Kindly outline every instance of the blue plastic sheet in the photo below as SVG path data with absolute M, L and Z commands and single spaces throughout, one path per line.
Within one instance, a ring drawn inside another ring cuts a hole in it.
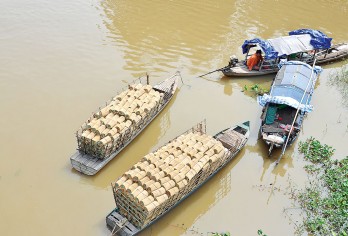
M 312 67 L 309 65 L 303 62 L 299 61 L 284 61 L 286 62 L 281 61 L 278 65 L 279 69 L 284 65 L 302 65 L 310 69 L 311 71 L 313 67 Z M 323 71 L 322 67 L 318 66 L 314 66 L 314 72 L 318 75 Z
M 331 47 L 331 44 L 332 38 L 327 37 L 325 34 L 320 31 L 316 30 L 308 29 L 298 29 L 300 30 L 296 30 L 289 32 L 290 36 L 295 35 L 307 34 L 310 35 L 311 39 L 308 43 L 314 49 L 326 49 Z M 258 38 L 257 38 L 249 40 L 245 40 L 242 46 L 242 48 L 243 54 L 247 53 L 249 45 L 256 44 L 261 48 L 265 55 L 265 59 L 275 59 L 275 58 L 283 56 L 283 53 L 278 52 L 271 44 L 269 40 L 265 40 Z M 286 42 L 282 42 L 283 45 L 284 43 L 284 48 L 291 48 Z M 296 43 L 301 46 L 301 42 L 295 42 L 296 37 L 292 43 Z M 295 51 L 291 52 L 291 51 L 287 54 L 296 53 L 299 51 Z
M 258 44 L 261 48 L 262 50 L 265 54 L 265 59 L 270 59 L 277 58 L 278 56 L 278 51 L 277 53 L 268 41 L 257 38 L 254 39 L 250 40 L 245 40 L 242 46 L 242 48 L 243 54 L 247 53 L 248 49 L 248 46 L 252 44 Z
M 314 48 L 319 49 L 326 49 L 331 47 L 331 44 L 332 38 L 330 38 L 319 30 L 307 29 L 298 29 L 300 30 L 296 30 L 289 32 L 289 35 L 294 35 L 307 34 L 311 35 L 311 39 L 312 38 L 310 42 Z

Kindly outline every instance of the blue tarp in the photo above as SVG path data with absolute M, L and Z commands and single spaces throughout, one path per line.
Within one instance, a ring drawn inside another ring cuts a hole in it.
M 316 30 L 308 29 L 300 29 L 289 32 L 289 36 L 282 37 L 273 39 L 265 40 L 258 38 L 253 39 L 249 40 L 245 40 L 242 47 L 243 54 L 247 53 L 249 45 L 256 44 L 261 48 L 265 55 L 265 59 L 274 59 L 281 56 L 304 51 L 308 51 L 314 49 L 325 49 L 330 47 L 332 38 L 327 37 L 325 34 L 320 31 Z M 298 36 L 302 34 L 304 36 Z
M 265 54 L 265 59 L 270 59 L 279 57 L 278 56 L 278 51 L 277 53 L 268 41 L 257 38 L 254 39 L 250 40 L 245 40 L 242 46 L 242 48 L 243 54 L 247 53 L 248 49 L 248 46 L 254 44 L 258 44 L 261 48 L 262 50 Z
M 281 61 L 278 65 L 279 69 L 284 65 L 302 65 L 306 67 L 311 70 L 312 70 L 313 67 L 309 65 L 306 63 L 299 61 L 287 61 L 285 62 Z M 322 67 L 318 66 L 314 66 L 314 72 L 318 75 L 323 71 Z
M 313 108 L 310 104 L 312 94 L 314 90 L 314 86 L 318 75 L 322 70 L 320 67 L 315 68 L 311 79 L 312 67 L 302 62 L 294 61 L 283 63 L 282 67 L 277 74 L 270 92 L 270 95 L 266 94 L 258 97 L 258 103 L 262 106 L 268 103 L 285 104 L 289 106 L 293 107 L 297 109 L 299 107 L 302 111 L 309 112 L 313 110 Z M 301 100 L 303 96 L 303 100 Z
M 330 38 L 319 30 L 305 29 L 298 29 L 300 30 L 296 30 L 289 32 L 289 35 L 295 35 L 308 34 L 311 36 L 311 40 L 310 42 L 313 46 L 314 48 L 319 49 L 326 49 L 331 47 L 331 44 L 332 38 Z

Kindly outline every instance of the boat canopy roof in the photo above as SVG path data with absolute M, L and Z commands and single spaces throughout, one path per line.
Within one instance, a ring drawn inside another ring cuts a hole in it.
M 289 36 L 287 36 L 271 39 L 264 40 L 259 38 L 249 40 L 245 40 L 244 44 L 242 46 L 243 54 L 247 53 L 251 45 L 258 44 L 261 48 L 264 53 L 266 59 L 274 59 L 285 55 L 289 55 L 295 53 L 309 51 L 315 49 L 326 49 L 331 47 L 331 42 L 332 38 L 327 37 L 325 34 L 320 31 L 316 30 L 308 29 L 300 29 L 293 31 L 289 32 Z
M 267 94 L 258 97 L 258 102 L 261 106 L 265 106 L 268 103 L 285 104 L 292 107 L 296 108 L 296 110 L 299 106 L 302 111 L 309 112 L 313 110 L 313 108 L 310 104 L 312 94 L 314 90 L 314 86 L 318 76 L 322 70 L 321 67 L 315 66 L 312 73 L 312 67 L 302 62 L 296 61 L 291 61 L 280 64 L 281 68 L 278 72 L 274 81 L 269 95 Z M 301 100 L 304 94 L 303 100 Z

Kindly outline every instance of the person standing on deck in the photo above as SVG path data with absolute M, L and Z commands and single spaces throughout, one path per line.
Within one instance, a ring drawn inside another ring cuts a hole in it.
M 249 71 L 254 70 L 259 70 L 260 68 L 260 64 L 263 60 L 263 58 L 261 54 L 261 50 L 257 50 L 256 53 L 251 56 L 247 61 L 247 66 L 249 70 Z

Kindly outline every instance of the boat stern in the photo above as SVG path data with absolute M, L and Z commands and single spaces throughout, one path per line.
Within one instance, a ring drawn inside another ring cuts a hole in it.
M 132 236 L 137 234 L 141 231 L 140 230 L 132 224 L 124 217 L 120 214 L 118 212 L 117 208 L 107 215 L 106 220 L 106 224 L 112 235 L 128 236 Z
M 274 147 L 279 148 L 283 146 L 285 141 L 284 138 L 281 137 L 273 134 L 262 133 L 262 138 L 269 147 L 269 155 L 271 155 L 271 153 Z

